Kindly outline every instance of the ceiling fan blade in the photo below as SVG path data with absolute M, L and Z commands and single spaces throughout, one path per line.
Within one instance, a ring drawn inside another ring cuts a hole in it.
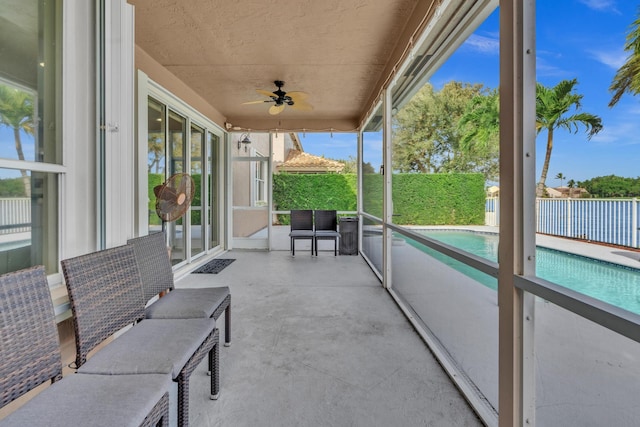
M 286 105 L 287 104 L 282 104 L 278 105 L 274 105 L 269 108 L 269 114 L 274 115 L 276 115 L 282 112 L 284 109 Z
M 295 102 L 306 100 L 309 96 L 309 94 L 305 92 L 297 91 L 293 91 L 291 92 L 287 92 L 287 96 L 288 96 Z
M 270 97 L 276 96 L 274 93 L 266 90 L 256 89 L 256 92 L 260 94 L 265 96 Z
M 303 100 L 304 101 L 295 101 L 291 108 L 301 111 L 311 111 L 313 110 L 313 106 L 307 102 Z
M 256 100 L 254 101 L 250 101 L 242 103 L 242 105 L 257 104 L 259 104 L 267 102 L 272 102 L 272 100 Z

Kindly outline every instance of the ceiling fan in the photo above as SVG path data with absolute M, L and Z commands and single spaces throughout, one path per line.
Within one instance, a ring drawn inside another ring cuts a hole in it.
M 242 104 L 257 104 L 266 102 L 275 103 L 269 109 L 269 114 L 274 115 L 281 113 L 285 108 L 288 105 L 295 109 L 302 111 L 310 111 L 313 109 L 312 105 L 307 102 L 308 95 L 307 93 L 298 91 L 286 92 L 282 90 L 285 82 L 277 80 L 273 82 L 277 87 L 277 91 L 270 92 L 266 90 L 257 89 L 256 91 L 260 94 L 266 96 L 271 99 L 246 102 Z

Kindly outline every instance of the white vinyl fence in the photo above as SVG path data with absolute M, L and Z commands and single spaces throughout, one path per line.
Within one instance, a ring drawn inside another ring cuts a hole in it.
M 640 227 L 638 215 L 639 199 L 568 199 L 538 198 L 536 202 L 536 232 L 546 234 L 630 247 L 639 248 L 638 233 Z M 485 225 L 499 226 L 499 198 L 487 198 L 485 210 Z
M 28 198 L 0 198 L 0 235 L 24 232 L 29 232 L 31 229 L 31 200 Z

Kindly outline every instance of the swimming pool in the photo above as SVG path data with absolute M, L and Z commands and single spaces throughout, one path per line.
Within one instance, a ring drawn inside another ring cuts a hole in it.
M 541 278 L 635 313 L 640 314 L 640 270 L 537 246 L 536 255 L 536 275 Z M 421 234 L 495 262 L 497 262 L 498 234 L 468 232 L 462 231 L 416 230 Z M 414 246 L 492 289 L 497 289 L 497 279 L 481 272 L 425 246 L 409 241 Z

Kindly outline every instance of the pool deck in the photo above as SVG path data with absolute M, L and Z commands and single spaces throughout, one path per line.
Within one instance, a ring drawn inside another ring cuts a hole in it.
M 571 253 L 601 260 L 634 268 L 640 269 L 640 251 L 636 251 L 620 247 L 616 247 L 590 242 L 581 241 L 538 234 L 536 239 L 539 246 L 560 250 Z

